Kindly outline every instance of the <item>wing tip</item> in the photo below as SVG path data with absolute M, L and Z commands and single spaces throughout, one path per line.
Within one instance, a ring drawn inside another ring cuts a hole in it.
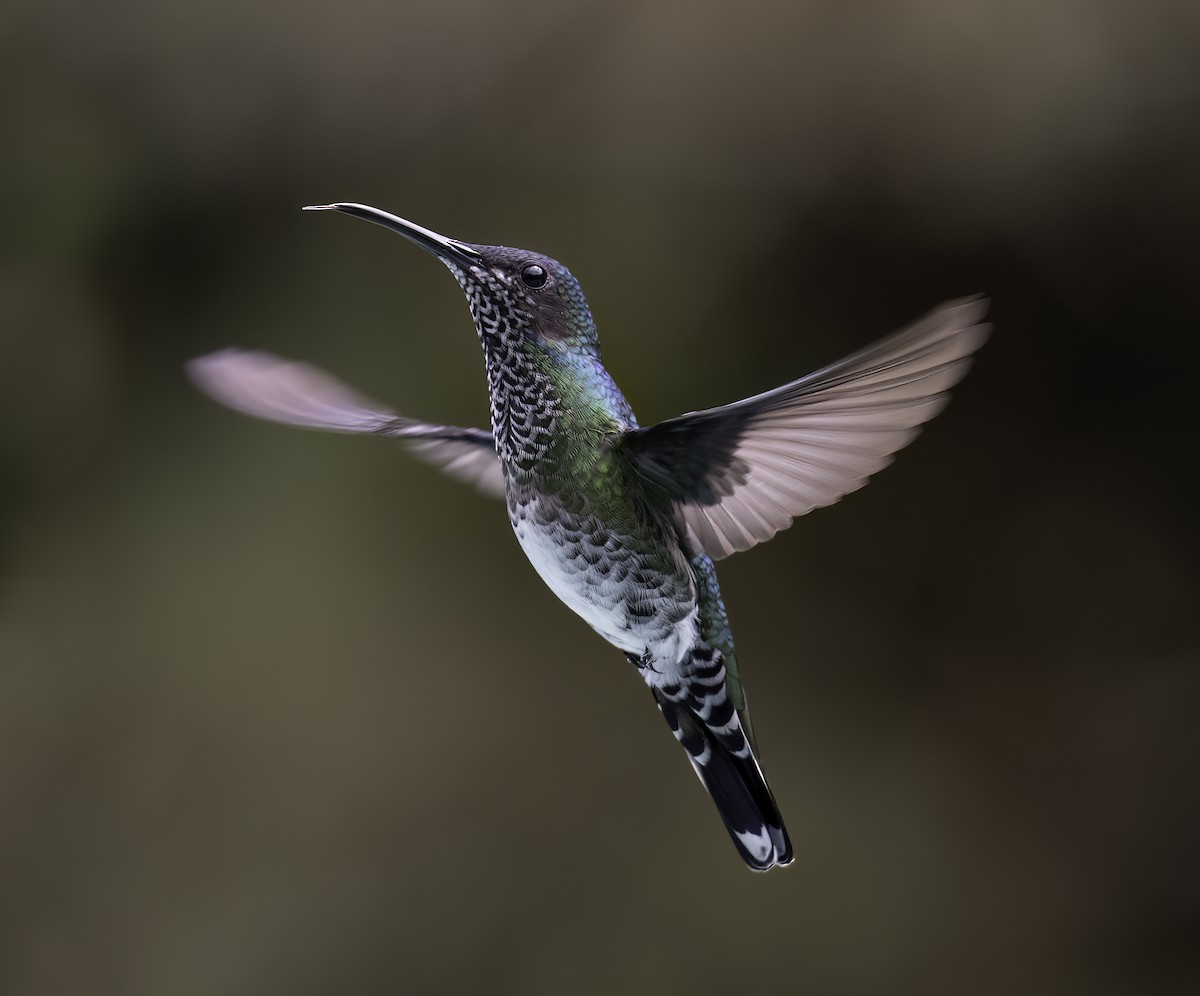
M 267 373 L 289 368 L 298 370 L 306 366 L 299 361 L 289 360 L 267 351 L 250 349 L 237 346 L 228 346 L 193 358 L 184 362 L 184 373 L 193 384 L 214 399 L 227 404 L 226 397 L 229 386 L 246 384 L 247 378 L 260 378 Z
M 240 347 L 230 346 L 194 357 L 184 362 L 183 366 L 184 372 L 188 379 L 200 386 L 210 377 L 213 370 L 227 363 L 236 357 L 246 352 Z
M 980 292 L 948 300 L 926 314 L 925 318 L 932 318 L 956 316 L 956 320 L 951 324 L 964 331 L 974 328 L 983 330 L 979 345 L 986 339 L 992 328 L 991 324 L 983 321 L 989 310 L 991 301 L 987 294 Z

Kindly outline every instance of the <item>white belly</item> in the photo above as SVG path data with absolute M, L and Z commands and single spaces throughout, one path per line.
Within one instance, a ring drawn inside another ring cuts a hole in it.
M 628 575 L 640 565 L 640 553 L 606 544 L 600 563 L 588 562 L 595 559 L 596 548 L 582 549 L 580 532 L 539 524 L 536 500 L 514 517 L 513 526 L 520 545 L 543 581 L 565 604 L 610 643 L 627 653 L 652 658 L 662 681 L 673 681 L 677 665 L 697 641 L 697 607 L 694 581 L 685 563 L 680 562 L 680 576 L 664 576 L 660 588 L 638 602 L 655 606 L 652 614 L 631 611 L 633 598 L 644 593 Z

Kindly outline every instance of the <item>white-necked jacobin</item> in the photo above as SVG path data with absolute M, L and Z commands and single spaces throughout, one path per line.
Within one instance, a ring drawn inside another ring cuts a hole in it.
M 601 361 L 596 327 L 578 282 L 562 263 L 536 252 L 456 241 L 370 206 L 339 202 L 307 209 L 336 211 L 383 225 L 434 254 L 449 268 L 465 293 L 486 360 L 492 431 L 427 424 L 405 418 L 313 367 L 262 352 L 228 349 L 191 361 L 189 375 L 205 392 L 231 408 L 268 420 L 312 428 L 397 437 L 419 456 L 507 501 L 510 522 L 530 562 L 553 592 L 634 665 L 713 800 L 741 857 L 755 871 L 790 863 L 794 854 L 778 808 L 763 776 L 714 561 L 769 539 L 799 515 L 837 501 L 886 465 L 944 405 L 988 333 L 982 297 L 950 301 L 893 335 L 799 380 L 741 401 L 642 427 Z

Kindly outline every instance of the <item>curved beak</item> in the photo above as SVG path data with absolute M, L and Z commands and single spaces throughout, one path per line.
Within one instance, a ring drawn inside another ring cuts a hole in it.
M 357 203 L 331 203 L 333 204 L 305 206 L 304 211 L 336 211 L 372 222 L 400 234 L 412 242 L 447 262 L 466 267 L 477 264 L 482 257 L 479 252 L 467 245 L 439 234 L 377 208 Z

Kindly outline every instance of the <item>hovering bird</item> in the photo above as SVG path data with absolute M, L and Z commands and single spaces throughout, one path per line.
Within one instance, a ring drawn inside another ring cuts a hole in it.
M 764 542 L 809 510 L 834 503 L 884 467 L 944 405 L 988 333 L 984 298 L 949 301 L 902 330 L 836 363 L 761 395 L 642 428 L 602 363 L 595 324 L 577 279 L 560 262 L 536 252 L 453 240 L 371 206 L 337 202 L 305 209 L 345 213 L 386 227 L 435 255 L 449 268 L 465 294 L 485 356 L 492 430 L 436 425 L 407 419 L 315 367 L 262 352 L 229 348 L 191 361 L 189 375 L 210 396 L 233 409 L 271 421 L 330 431 L 374 434 L 402 440 L 416 455 L 506 501 L 509 519 L 523 550 L 548 587 L 634 666 L 714 802 L 739 854 L 750 868 L 764 871 L 793 861 L 793 848 L 761 767 L 714 561 Z

